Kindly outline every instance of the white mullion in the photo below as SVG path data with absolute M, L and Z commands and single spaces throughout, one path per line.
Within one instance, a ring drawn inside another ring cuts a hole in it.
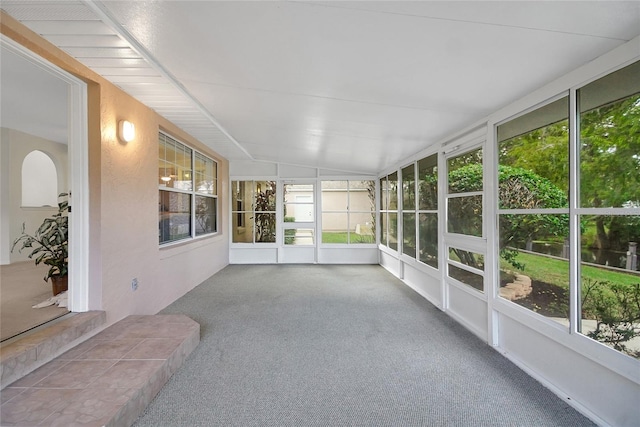
M 453 260 L 451 259 L 446 260 L 449 264 L 464 270 L 483 277 L 485 276 L 484 271 L 475 268 L 467 265 L 458 261 Z
M 191 183 L 191 192 L 190 190 L 191 198 L 191 237 L 192 239 L 196 237 L 196 222 L 195 218 L 196 214 L 196 202 L 195 179 L 194 173 L 195 169 L 195 151 L 191 148 L 191 156 L 190 163 L 191 169 L 190 173 Z M 186 146 L 184 146 L 183 151 L 185 151 Z
M 624 207 L 616 208 L 581 208 L 576 205 L 575 212 L 581 215 L 617 215 L 619 216 L 640 215 L 640 208 L 622 208 Z
M 418 164 L 419 160 L 418 158 L 414 163 L 414 170 L 415 180 L 414 184 L 415 189 L 414 196 L 415 208 L 414 212 L 415 218 L 415 242 L 416 240 L 415 249 L 415 257 L 416 261 L 420 262 L 420 252 L 421 248 L 420 241 L 420 237 L 419 204 L 419 191 L 420 173 Z
M 569 303 L 570 307 L 569 320 L 570 326 L 569 330 L 572 335 L 581 331 L 580 306 L 580 293 L 581 289 L 580 282 L 580 225 L 577 210 L 579 206 L 579 190 L 580 186 L 579 171 L 579 153 L 578 149 L 579 137 L 579 114 L 577 106 L 577 89 L 570 89 L 569 96 L 569 175 L 569 183 L 575 183 L 568 187 L 574 191 L 569 190 L 569 274 L 570 278 L 569 289 Z
M 499 215 L 509 214 L 513 214 L 517 215 L 522 214 L 526 215 L 531 214 L 569 214 L 570 210 L 567 208 L 541 208 L 527 209 L 523 208 L 521 209 L 499 209 L 498 212 Z
M 466 197 L 479 196 L 483 196 L 484 192 L 485 191 L 481 190 L 479 191 L 468 192 L 458 193 L 448 193 L 447 196 L 448 199 Z

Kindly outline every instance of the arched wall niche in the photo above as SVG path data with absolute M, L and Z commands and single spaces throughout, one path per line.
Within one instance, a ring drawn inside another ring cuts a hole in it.
M 26 155 L 22 163 L 22 189 L 21 205 L 25 207 L 57 206 L 57 195 L 59 194 L 58 181 L 58 170 L 52 158 L 46 153 L 40 150 L 33 150 Z

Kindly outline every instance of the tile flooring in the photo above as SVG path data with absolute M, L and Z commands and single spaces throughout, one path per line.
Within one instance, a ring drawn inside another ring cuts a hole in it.
M 130 316 L 113 325 L 3 389 L 1 395 L 0 423 L 4 426 L 20 425 L 77 426 L 128 426 L 132 424 L 169 378 L 199 343 L 200 326 L 188 317 L 181 315 L 156 315 L 152 316 Z

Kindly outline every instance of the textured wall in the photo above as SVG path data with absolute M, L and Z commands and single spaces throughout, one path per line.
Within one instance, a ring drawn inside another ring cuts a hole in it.
M 91 309 L 106 309 L 108 325 L 130 314 L 154 314 L 228 264 L 228 162 L 213 151 L 81 64 L 27 29 L 8 15 L 1 13 L 0 32 L 56 65 L 86 82 L 88 86 L 88 142 L 89 146 L 90 222 L 89 286 L 92 292 Z M 157 183 L 158 133 L 160 129 L 218 161 L 219 208 L 218 235 L 161 249 L 158 244 L 158 187 Z M 122 119 L 132 121 L 136 127 L 136 139 L 128 144 L 121 143 L 116 136 L 117 122 Z M 131 290 L 131 280 L 137 278 L 139 285 L 137 292 Z

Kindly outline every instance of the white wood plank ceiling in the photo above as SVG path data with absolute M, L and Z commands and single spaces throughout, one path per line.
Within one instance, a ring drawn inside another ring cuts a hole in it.
M 1 6 L 6 12 L 232 161 L 246 158 L 365 173 L 378 173 L 569 71 L 636 37 L 640 32 L 640 2 L 595 1 L 587 2 L 401 2 L 295 2 L 141 1 L 2 1 Z

